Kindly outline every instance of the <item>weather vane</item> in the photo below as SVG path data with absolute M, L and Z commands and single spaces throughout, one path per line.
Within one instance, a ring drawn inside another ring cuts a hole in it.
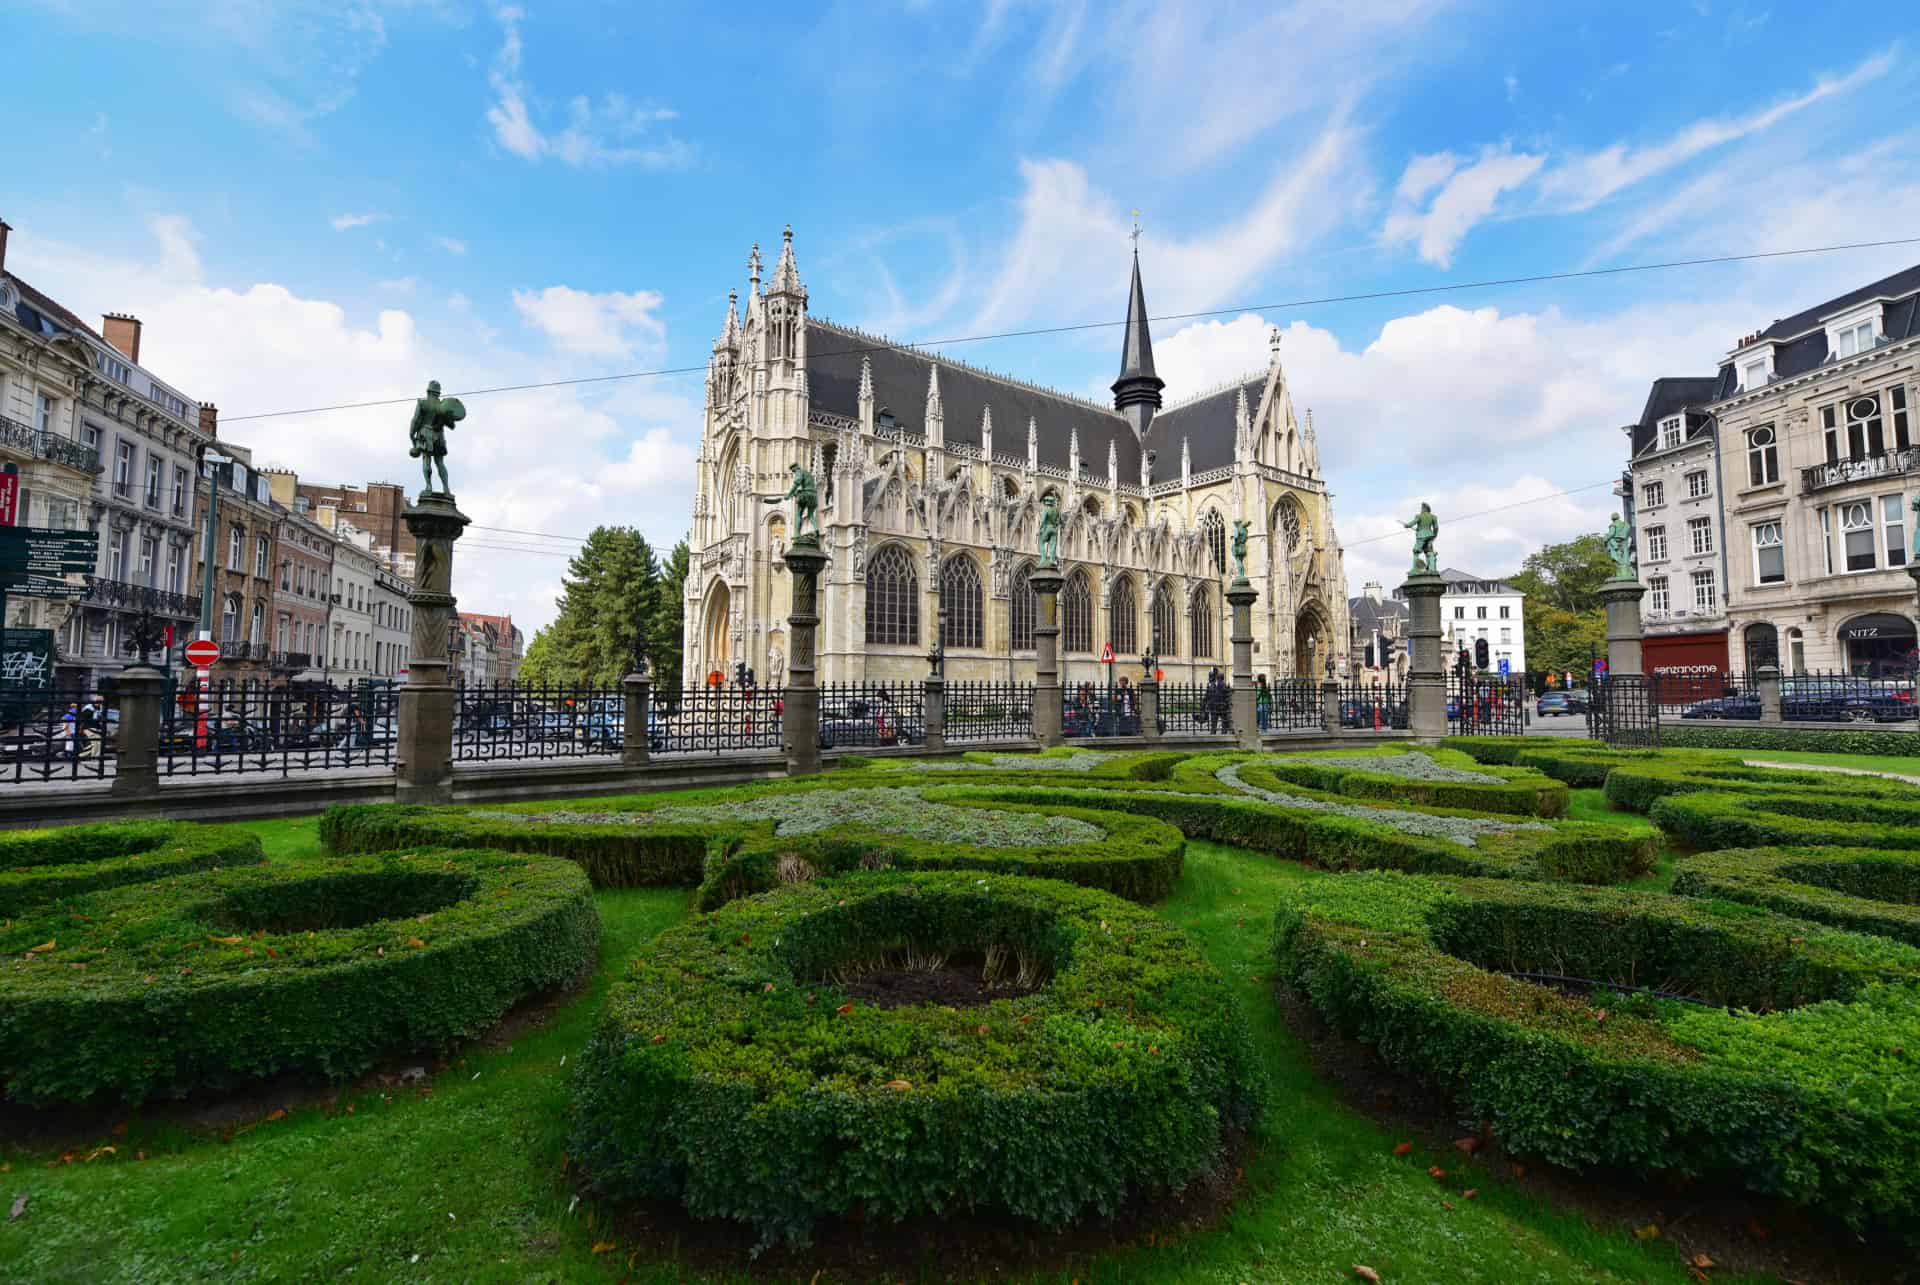
M 1131 211 L 1133 222 L 1131 236 L 1136 252 L 1141 234 L 1140 215 L 1140 210 L 1136 208 Z

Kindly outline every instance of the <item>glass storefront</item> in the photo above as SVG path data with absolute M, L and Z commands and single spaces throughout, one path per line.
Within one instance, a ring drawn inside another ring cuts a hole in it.
M 1910 674 L 1915 667 L 1916 629 L 1912 619 L 1891 613 L 1873 613 L 1852 618 L 1842 623 L 1838 634 L 1848 671 L 1859 677 L 1890 677 Z

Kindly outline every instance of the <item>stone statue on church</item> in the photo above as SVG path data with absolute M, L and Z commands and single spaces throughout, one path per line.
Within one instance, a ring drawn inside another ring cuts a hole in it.
M 1039 566 L 1045 568 L 1059 568 L 1059 554 L 1060 515 L 1056 496 L 1049 494 L 1042 499 L 1042 511 L 1038 530 Z
M 1245 563 L 1251 524 L 1249 520 L 1236 519 L 1234 523 L 1234 533 L 1231 543 L 1231 554 L 1234 562 L 1236 581 L 1243 583 L 1247 580 Z
M 1410 574 L 1437 574 L 1437 554 L 1435 546 L 1440 523 L 1427 502 L 1423 502 L 1419 515 L 1401 525 L 1414 531 L 1413 562 Z
M 454 427 L 467 414 L 463 404 L 458 398 L 441 398 L 441 386 L 437 380 L 429 382 L 425 396 L 417 400 L 410 426 L 410 456 L 421 459 L 423 474 L 423 494 L 432 494 L 433 471 L 437 465 L 440 482 L 440 494 L 451 494 L 444 460 L 447 453 L 446 432 Z
M 1614 513 L 1605 536 L 1605 548 L 1614 565 L 1614 579 L 1624 581 L 1635 580 L 1637 573 L 1630 548 L 1632 532 L 1619 513 Z
M 791 483 L 789 491 L 783 496 L 766 498 L 764 504 L 773 505 L 790 498 L 795 501 L 795 546 L 806 542 L 818 546 L 820 533 L 817 516 L 817 493 L 814 478 L 808 470 L 797 462 L 790 465 Z M 811 520 L 813 531 L 811 536 L 806 535 L 806 526 Z

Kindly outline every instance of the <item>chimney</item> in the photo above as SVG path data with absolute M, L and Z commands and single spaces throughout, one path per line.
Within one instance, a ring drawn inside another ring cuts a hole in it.
M 1378 582 L 1367 582 L 1363 587 L 1363 595 L 1375 603 L 1380 603 L 1383 599 L 1383 586 Z
M 104 316 L 102 328 L 103 337 L 133 363 L 138 365 L 142 323 L 132 315 L 109 313 Z
M 199 429 L 210 438 L 217 438 L 218 417 L 217 408 L 213 403 L 200 403 L 199 408 Z
M 0 218 L 0 271 L 4 271 L 8 238 L 11 228 L 4 220 Z

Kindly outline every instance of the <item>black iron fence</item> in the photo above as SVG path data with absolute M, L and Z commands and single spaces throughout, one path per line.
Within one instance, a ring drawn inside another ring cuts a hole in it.
M 1605 675 L 1597 678 L 1592 689 L 1588 716 L 1589 734 L 1613 747 L 1654 748 L 1658 746 L 1662 711 L 1658 680 L 1638 675 Z
M 1159 713 L 1161 734 L 1169 737 L 1223 735 L 1232 733 L 1232 688 L 1223 682 L 1218 684 L 1200 683 L 1164 683 L 1159 687 Z
M 1140 735 L 1142 731 L 1138 690 L 1128 682 L 1124 685 L 1105 686 L 1087 683 L 1067 687 L 1063 692 L 1062 733 L 1065 738 L 1085 738 Z
M 619 754 L 624 747 L 624 690 L 616 686 L 497 682 L 461 684 L 456 690 L 453 754 L 457 761 L 573 758 Z
M 924 684 L 920 682 L 880 682 L 872 683 L 837 683 L 821 685 L 818 744 L 821 749 L 914 746 L 925 744 Z
M 647 732 L 650 754 L 703 753 L 782 749 L 781 717 L 785 698 L 785 688 L 735 685 L 653 690 Z
M 1780 715 L 1783 721 L 1816 722 L 1895 723 L 1915 721 L 1917 714 L 1915 672 L 1908 670 L 1870 676 L 1837 671 L 1816 671 L 1785 675 L 1779 679 Z M 1653 699 L 1663 716 L 1691 720 L 1757 720 L 1763 715 L 1760 683 L 1752 674 L 1718 673 L 1704 676 L 1657 674 L 1650 678 Z
M 50 690 L 0 689 L 0 779 L 16 782 L 41 782 L 100 779 L 110 774 L 120 713 L 109 702 L 94 699 L 92 690 L 55 688 Z
M 1026 740 L 1033 738 L 1033 684 L 974 682 L 947 683 L 945 690 L 944 735 L 949 742 L 968 742 Z
M 1408 726 L 1407 692 L 1404 683 L 1391 679 L 1348 679 L 1340 684 L 1338 695 L 1339 726 L 1344 729 L 1361 730 L 1405 730 Z
M 391 767 L 398 730 L 396 688 L 376 682 L 340 688 L 316 684 L 278 687 L 223 682 L 203 688 L 191 685 L 168 688 L 163 699 L 157 767 L 162 776 L 253 773 L 286 774 L 304 770 Z
M 1449 735 L 1520 735 L 1525 733 L 1527 712 L 1530 694 L 1524 675 L 1504 677 L 1461 674 L 1457 672 L 1448 676 L 1446 709 Z

